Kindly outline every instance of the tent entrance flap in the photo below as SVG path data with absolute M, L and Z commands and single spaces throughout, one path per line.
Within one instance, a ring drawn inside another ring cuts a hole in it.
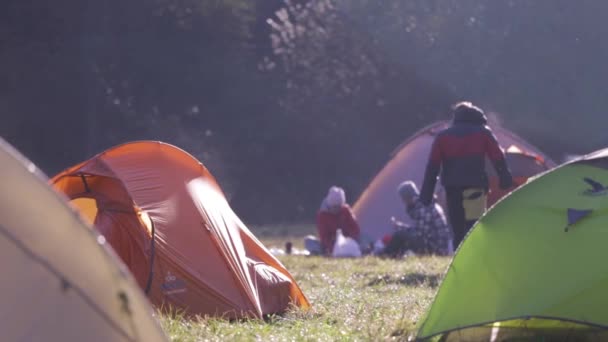
M 98 211 L 97 201 L 93 198 L 85 197 L 80 197 L 71 200 L 70 203 L 73 207 L 77 209 L 81 216 L 89 225 L 94 226 L 95 219 L 97 215 Z

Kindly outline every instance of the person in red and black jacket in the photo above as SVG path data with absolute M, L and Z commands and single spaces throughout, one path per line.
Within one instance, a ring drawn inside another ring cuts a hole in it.
M 331 255 L 336 239 L 337 230 L 341 229 L 344 236 L 352 238 L 359 243 L 360 229 L 355 217 L 349 205 L 346 203 L 344 190 L 340 187 L 332 186 L 329 190 L 327 195 L 322 202 L 321 207 L 317 215 L 317 228 L 322 251 L 323 255 Z
M 506 189 L 511 187 L 513 180 L 504 155 L 491 129 L 487 125 L 487 119 L 482 110 L 469 102 L 459 102 L 452 107 L 453 119 L 451 126 L 439 133 L 433 143 L 420 194 L 420 201 L 425 205 L 431 204 L 438 175 L 441 171 L 441 182 L 445 189 L 449 219 L 454 235 L 454 247 L 458 246 L 472 226 L 485 210 L 489 182 L 485 170 L 485 163 L 486 157 L 491 161 L 498 174 L 501 188 Z

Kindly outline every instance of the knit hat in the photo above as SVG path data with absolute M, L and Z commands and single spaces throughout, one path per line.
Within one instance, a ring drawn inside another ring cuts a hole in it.
M 414 196 L 418 196 L 419 194 L 418 190 L 414 182 L 410 181 L 405 181 L 398 186 L 397 191 L 401 198 L 404 200 L 410 199 L 414 197 Z
M 482 109 L 474 105 L 470 102 L 459 102 L 452 107 L 453 115 L 453 122 L 464 122 L 487 125 L 487 117 Z
M 344 190 L 341 188 L 336 186 L 332 186 L 329 190 L 327 195 L 325 199 L 326 204 L 329 206 L 333 207 L 337 206 L 341 206 L 346 203 Z

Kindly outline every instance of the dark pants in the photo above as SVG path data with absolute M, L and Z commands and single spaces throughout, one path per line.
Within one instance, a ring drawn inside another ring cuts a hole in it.
M 448 218 L 454 234 L 454 238 L 453 243 L 454 249 L 457 249 L 460 244 L 473 225 L 476 223 L 477 219 L 471 220 L 467 220 L 465 216 L 465 211 L 463 203 L 463 192 L 470 187 L 446 187 L 445 189 L 448 214 Z
M 388 244 L 385 248 L 383 254 L 392 257 L 399 257 L 403 255 L 407 250 L 410 250 L 416 254 L 424 254 L 424 244 L 420 237 L 416 235 L 413 229 L 405 229 L 401 229 L 396 231 L 392 234 L 391 239 Z

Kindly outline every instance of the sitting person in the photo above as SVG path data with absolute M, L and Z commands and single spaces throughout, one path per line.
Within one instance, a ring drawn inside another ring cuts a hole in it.
M 350 207 L 346 202 L 344 189 L 335 186 L 332 186 L 329 190 L 327 195 L 322 202 L 317 215 L 317 230 L 319 238 L 317 241 L 315 237 L 310 236 L 305 239 L 305 248 L 312 254 L 331 255 L 336 239 L 337 230 L 340 229 L 345 237 L 350 237 L 359 243 L 360 228 Z
M 413 222 L 411 226 L 397 220 L 393 217 L 391 219 L 396 231 L 391 235 L 383 238 L 384 249 L 378 254 L 394 257 L 398 257 L 404 254 L 408 249 L 417 254 L 425 254 L 448 255 L 452 254 L 452 232 L 446 221 L 442 208 L 438 204 L 434 203 L 430 206 L 426 206 L 420 203 L 418 190 L 413 182 L 407 181 L 400 184 L 398 188 L 398 192 L 406 207 L 406 212 Z
M 424 254 L 425 250 L 422 240 L 417 231 L 411 226 L 397 220 L 393 217 L 391 217 L 391 222 L 395 230 L 392 234 L 385 234 L 378 243 L 380 248 L 378 249 L 376 254 L 380 256 L 387 256 L 393 258 L 399 258 L 405 255 L 408 251 L 417 254 Z

